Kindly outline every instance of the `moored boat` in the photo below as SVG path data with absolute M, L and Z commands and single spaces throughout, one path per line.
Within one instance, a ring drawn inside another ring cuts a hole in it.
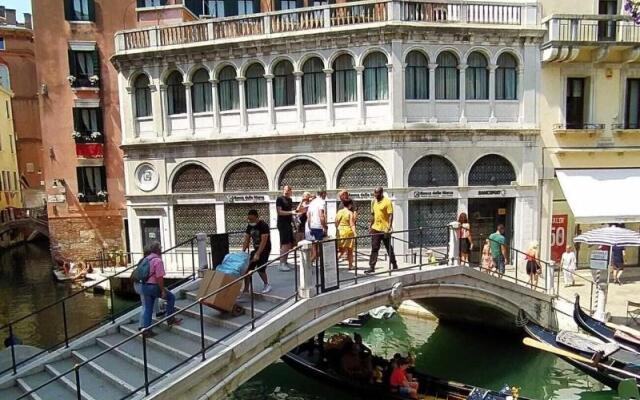
M 634 378 L 640 387 L 640 356 L 619 347 L 615 344 L 607 343 L 593 337 L 565 331 L 560 333 L 546 329 L 530 321 L 524 328 L 528 335 L 551 348 L 551 352 L 555 353 L 564 360 L 582 371 L 588 375 L 610 387 L 615 389 L 623 379 Z
M 579 296 L 576 296 L 573 317 L 578 326 L 593 335 L 607 342 L 617 343 L 624 349 L 635 352 L 640 353 L 640 338 L 636 338 L 633 334 L 611 327 L 606 323 L 598 320 L 588 315 L 580 306 L 580 300 Z
M 364 398 L 403 400 L 408 398 L 390 390 L 389 384 L 384 382 L 372 383 L 353 380 L 337 372 L 331 366 L 321 362 L 320 351 L 315 344 L 313 348 L 303 345 L 296 348 L 282 357 L 284 362 L 301 373 L 310 376 L 327 384 L 348 391 Z M 471 400 L 487 399 L 496 400 L 504 400 L 511 399 L 512 393 L 506 394 L 451 381 L 443 380 L 415 370 L 410 370 L 411 374 L 419 383 L 419 399 L 432 400 L 432 399 Z M 389 367 L 390 362 L 374 355 L 374 365 Z M 520 396 L 520 400 L 527 400 L 527 398 Z

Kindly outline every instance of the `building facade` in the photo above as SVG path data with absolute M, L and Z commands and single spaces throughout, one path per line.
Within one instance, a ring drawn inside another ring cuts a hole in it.
M 544 194 L 542 210 L 543 256 L 558 260 L 565 246 L 572 243 L 576 235 L 604 224 L 617 223 L 637 231 L 640 227 L 640 207 L 635 200 L 639 194 L 640 172 L 640 60 L 638 50 L 640 39 L 640 27 L 632 22 L 623 10 L 623 1 L 610 0 L 575 2 L 562 2 L 541 0 L 542 22 L 547 32 L 541 50 L 542 58 L 540 100 L 541 133 L 544 143 Z M 628 248 L 625 263 L 638 264 L 638 253 L 636 248 Z M 589 265 L 589 252 L 578 249 L 579 266 Z
M 116 52 L 112 60 L 119 73 L 127 211 L 132 250 L 137 251 L 149 240 L 161 239 L 165 247 L 176 245 L 200 232 L 234 232 L 245 228 L 247 210 L 257 208 L 264 219 L 275 227 L 275 200 L 284 184 L 292 184 L 296 196 L 326 186 L 333 201 L 340 189 L 348 189 L 360 208 L 359 235 L 367 232 L 371 191 L 382 185 L 395 204 L 395 230 L 412 230 L 399 236 L 407 242 L 396 243 L 403 253 L 419 241 L 432 246 L 446 246 L 446 225 L 457 218 L 458 212 L 467 212 L 475 229 L 476 250 L 500 222 L 506 224 L 510 243 L 519 248 L 537 237 L 541 194 L 539 185 L 541 157 L 537 116 L 540 55 L 539 49 L 544 32 L 538 24 L 537 7 L 526 1 L 487 6 L 476 2 L 431 4 L 393 1 L 306 4 L 282 1 L 268 4 L 241 1 L 232 11 L 226 2 L 206 2 L 220 17 L 165 27 L 155 27 L 119 32 L 116 36 Z M 336 214 L 337 201 L 328 202 L 329 220 Z M 231 246 L 239 244 L 239 235 L 231 235 Z M 268 6 L 274 12 L 252 15 Z M 152 7 L 158 16 L 163 6 Z
M 114 52 L 114 35 L 116 31 L 136 26 L 135 2 L 128 0 L 34 0 L 32 4 L 34 15 L 34 30 L 36 43 L 37 81 L 40 91 L 39 113 L 43 139 L 43 169 L 46 188 L 51 245 L 59 249 L 61 255 L 73 260 L 95 259 L 100 249 L 117 250 L 126 248 L 123 219 L 125 215 L 124 188 L 118 96 L 117 73 L 108 59 Z
M 16 149 L 13 114 L 11 104 L 12 92 L 4 86 L 0 86 L 0 194 L 0 210 L 10 207 L 21 208 L 22 204 Z
M 40 207 L 44 205 L 44 182 L 42 166 L 42 141 L 39 118 L 38 97 L 38 86 L 35 78 L 36 74 L 33 33 L 30 14 L 24 14 L 24 22 L 17 22 L 16 17 L 16 11 L 0 6 L 0 78 L 2 85 L 14 94 L 11 100 L 13 112 L 13 120 L 15 131 L 16 151 L 18 160 L 19 180 L 25 207 Z

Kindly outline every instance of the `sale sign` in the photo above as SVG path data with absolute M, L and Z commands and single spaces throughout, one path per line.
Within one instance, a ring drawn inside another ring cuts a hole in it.
M 567 241 L 567 237 L 568 215 L 553 215 L 552 219 L 551 234 L 551 259 L 556 262 L 560 262 L 562 255 L 566 249 Z

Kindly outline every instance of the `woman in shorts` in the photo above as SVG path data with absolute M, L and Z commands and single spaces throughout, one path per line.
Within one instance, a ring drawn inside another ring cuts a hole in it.
M 538 261 L 538 242 L 532 242 L 527 252 L 525 257 L 526 263 L 526 272 L 529 278 L 529 284 L 532 289 L 537 288 L 538 281 L 539 275 L 542 273 L 540 265 Z

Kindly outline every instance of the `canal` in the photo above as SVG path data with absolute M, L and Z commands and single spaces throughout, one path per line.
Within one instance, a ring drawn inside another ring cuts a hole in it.
M 520 337 L 482 330 L 469 326 L 462 327 L 439 324 L 435 321 L 397 315 L 386 321 L 371 320 L 364 328 L 356 329 L 376 354 L 390 358 L 397 352 L 404 353 L 410 352 L 416 356 L 417 368 L 433 375 L 496 390 L 506 384 L 522 387 L 522 395 L 535 399 L 590 400 L 610 400 L 616 394 L 556 357 L 523 347 Z M 2 251 L 0 255 L 0 324 L 32 312 L 72 293 L 79 289 L 71 284 L 55 283 L 51 273 L 51 264 L 46 241 Z M 343 400 L 354 399 L 353 395 L 328 387 L 293 370 L 279 361 L 269 367 L 241 387 L 231 396 L 231 400 L 259 400 L 263 399 L 296 400 Z M 16 333 L 25 343 L 45 347 L 60 341 L 64 337 L 60 306 L 56 306 L 35 317 L 27 319 L 16 326 Z M 103 319 L 109 313 L 109 296 L 97 296 L 81 293 L 65 303 L 69 313 L 68 328 L 71 333 L 77 333 Z M 116 309 L 122 309 L 132 304 L 128 300 L 116 298 Z M 345 333 L 353 333 L 355 329 L 341 328 Z M 0 333 L 5 339 L 8 332 L 4 331 Z

